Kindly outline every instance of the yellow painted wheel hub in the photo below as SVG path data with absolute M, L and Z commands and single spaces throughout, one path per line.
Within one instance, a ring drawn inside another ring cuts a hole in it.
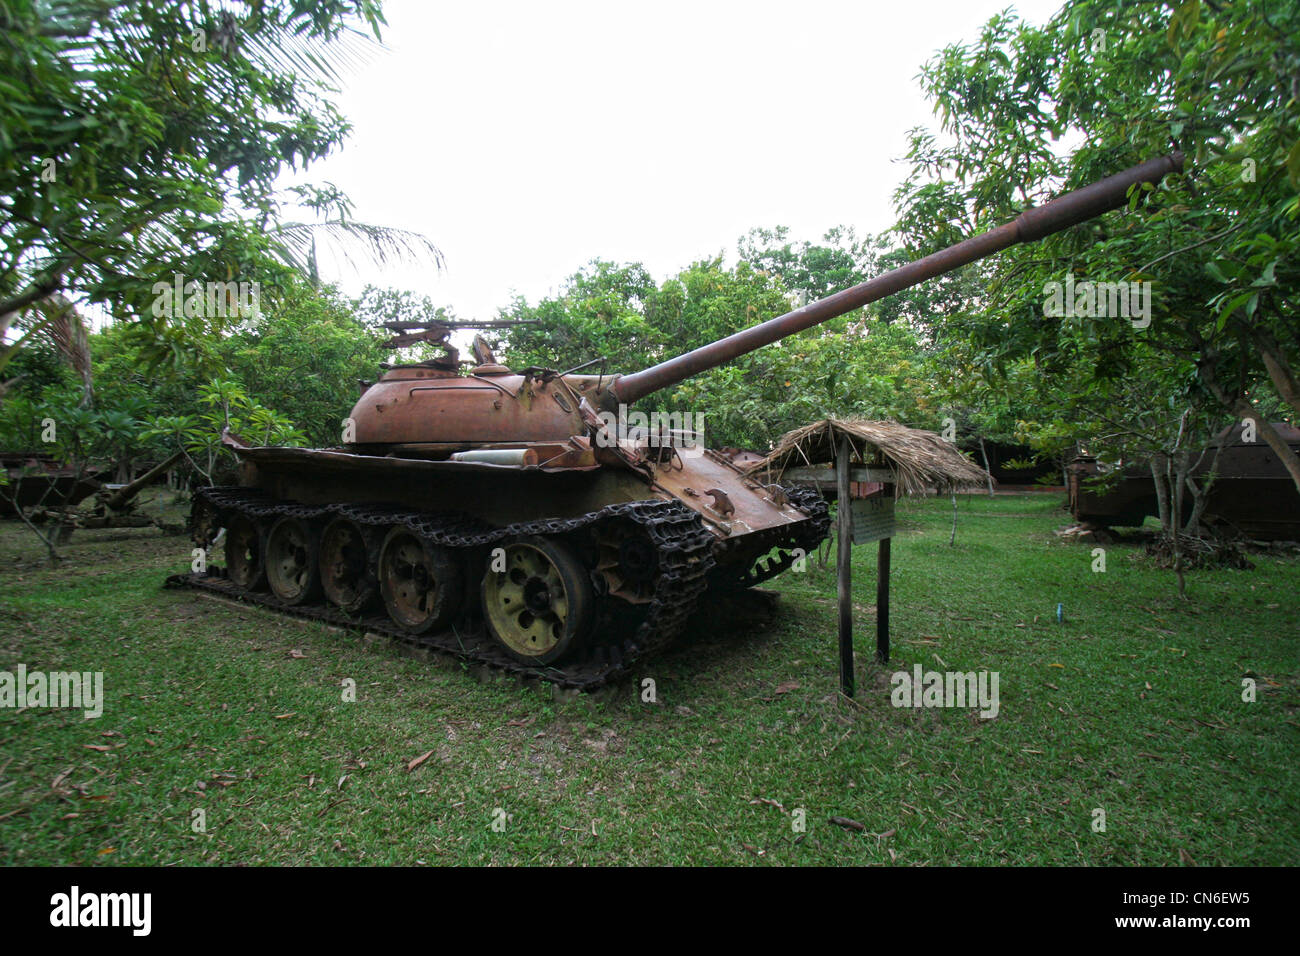
M 515 658 L 532 663 L 549 663 L 565 655 L 585 637 L 591 617 L 592 599 L 590 582 L 585 570 L 567 549 L 557 542 L 539 538 L 532 538 L 510 544 L 490 557 L 483 588 L 483 604 L 486 621 L 492 634 Z

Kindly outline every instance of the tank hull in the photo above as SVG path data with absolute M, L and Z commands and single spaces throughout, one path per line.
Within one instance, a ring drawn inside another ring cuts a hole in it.
M 480 460 L 454 461 L 443 448 L 434 458 L 366 454 L 353 449 L 321 450 L 248 446 L 228 434 L 224 440 L 239 458 L 239 485 L 201 491 L 190 526 L 196 544 L 213 552 L 223 528 L 224 549 L 205 570 L 170 581 L 331 623 L 385 634 L 569 687 L 594 688 L 617 678 L 676 638 L 693 611 L 713 591 L 754 585 L 779 573 L 814 550 L 830 531 L 825 504 L 815 492 L 770 487 L 719 452 L 652 454 L 625 443 L 602 450 L 582 441 L 526 443 L 474 449 Z M 502 625 L 501 604 L 515 595 L 528 601 L 533 587 L 567 610 L 590 604 L 580 628 L 557 618 L 538 659 L 531 659 L 532 605 L 521 614 L 516 603 Z M 423 591 L 413 602 L 405 598 L 418 576 L 402 569 L 413 564 L 441 579 L 436 602 Z M 519 590 L 499 570 L 527 558 L 542 568 L 520 575 Z M 329 543 L 342 535 L 353 543 L 354 558 Z M 431 625 L 424 608 L 451 608 Z M 529 626 L 510 632 L 512 620 L 526 620 Z M 500 464 L 501 459 L 543 463 Z
M 667 465 L 642 459 L 643 469 L 594 464 L 549 468 L 541 465 L 520 467 L 483 463 L 360 454 L 342 449 L 317 450 L 280 447 L 248 447 L 235 440 L 228 442 L 240 458 L 240 486 L 260 489 L 278 499 L 314 505 L 335 502 L 402 505 L 413 510 L 436 511 L 457 510 L 498 526 L 533 519 L 541 514 L 567 518 L 596 511 L 608 504 L 644 500 L 679 500 L 697 514 L 721 543 L 742 541 L 747 534 L 793 526 L 809 518 L 780 491 L 771 488 L 720 453 L 708 450 L 692 457 L 677 457 Z
M 1217 450 L 1217 475 L 1211 487 L 1203 517 L 1207 525 L 1260 541 L 1300 541 L 1300 498 L 1289 475 L 1276 453 L 1261 439 L 1244 443 L 1240 424 L 1222 434 L 1207 447 L 1191 477 L 1204 484 Z M 1111 488 L 1102 491 L 1089 486 L 1086 479 L 1102 474 L 1096 458 L 1079 458 L 1070 464 L 1069 508 L 1076 520 L 1099 526 L 1137 527 L 1159 514 L 1155 485 L 1147 464 L 1127 466 Z M 1273 426 L 1292 449 L 1300 453 L 1300 431 L 1276 422 Z

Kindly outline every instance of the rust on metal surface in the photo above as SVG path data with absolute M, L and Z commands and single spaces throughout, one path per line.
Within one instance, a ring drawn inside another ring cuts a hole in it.
M 0 465 L 7 473 L 7 482 L 0 485 L 0 516 L 17 515 L 17 507 L 26 510 L 40 506 L 49 507 L 72 507 L 103 487 L 100 479 L 106 475 L 105 470 L 97 467 L 79 469 L 62 465 L 47 454 L 28 454 L 0 453 Z
M 1271 447 L 1259 436 L 1252 442 L 1243 441 L 1243 426 L 1239 424 L 1222 431 L 1202 452 L 1189 477 L 1203 487 L 1212 468 L 1217 472 L 1202 516 L 1205 525 L 1258 540 L 1300 540 L 1300 499 L 1288 472 Z M 1102 466 L 1094 456 L 1080 456 L 1069 464 L 1069 508 L 1076 521 L 1098 527 L 1140 527 L 1147 518 L 1160 516 L 1155 485 L 1148 462 L 1127 465 L 1107 489 L 1088 481 L 1104 474 Z M 1300 454 L 1300 431 L 1280 421 L 1272 425 L 1291 448 Z M 1184 504 L 1184 517 L 1191 513 L 1190 501 Z
M 563 441 L 586 432 L 577 409 L 581 395 L 566 382 L 558 378 L 548 381 L 480 366 L 470 376 L 436 376 L 421 368 L 399 368 L 388 373 L 361 397 L 350 416 L 355 425 L 355 445 L 456 442 L 476 444 L 512 441 Z

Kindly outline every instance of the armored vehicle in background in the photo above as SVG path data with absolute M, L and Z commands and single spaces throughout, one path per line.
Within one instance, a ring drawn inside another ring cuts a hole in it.
M 1212 469 L 1215 474 L 1201 522 L 1224 534 L 1263 541 L 1300 541 L 1300 494 L 1281 459 L 1262 438 L 1243 441 L 1244 426 L 1240 424 L 1223 429 L 1200 454 L 1190 476 L 1203 487 Z M 1105 466 L 1094 456 L 1078 456 L 1069 464 L 1069 508 L 1077 522 L 1095 527 L 1140 527 L 1148 517 L 1159 518 L 1159 503 L 1149 463 L 1130 464 L 1105 488 L 1088 481 L 1106 474 Z M 1300 454 L 1300 431 L 1280 421 L 1271 425 L 1294 451 Z M 1184 518 L 1190 516 L 1191 504 L 1186 504 Z

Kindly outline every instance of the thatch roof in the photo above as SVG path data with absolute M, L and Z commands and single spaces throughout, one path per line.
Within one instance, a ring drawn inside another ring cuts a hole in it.
M 967 458 L 953 445 L 932 432 L 883 421 L 825 419 L 786 433 L 764 460 L 755 464 L 750 472 L 770 469 L 774 479 L 788 468 L 811 465 L 834 464 L 841 439 L 847 438 L 852 445 L 855 463 L 892 468 L 898 476 L 897 494 L 923 495 L 933 489 L 943 493 L 986 488 L 989 480 L 987 473 Z

